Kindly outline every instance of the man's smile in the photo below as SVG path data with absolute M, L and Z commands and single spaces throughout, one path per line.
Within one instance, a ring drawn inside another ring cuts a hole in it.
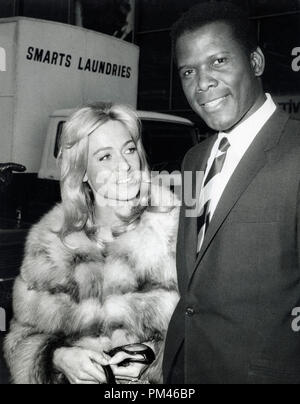
M 223 106 L 224 102 L 227 101 L 228 95 L 214 99 L 200 104 L 201 108 L 202 108 L 207 112 L 213 112 Z

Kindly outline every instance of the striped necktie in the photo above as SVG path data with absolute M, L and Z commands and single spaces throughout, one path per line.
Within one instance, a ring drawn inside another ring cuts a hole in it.
M 216 181 L 223 168 L 227 154 L 230 144 L 226 136 L 221 141 L 218 150 L 223 154 L 220 154 L 215 158 L 211 167 L 208 173 L 205 177 L 204 183 L 201 192 L 200 197 L 200 201 L 198 221 L 198 242 L 197 253 L 199 253 L 201 249 L 208 227 L 210 223 L 211 215 L 210 209 L 211 205 L 211 198 L 213 194 L 213 189 Z

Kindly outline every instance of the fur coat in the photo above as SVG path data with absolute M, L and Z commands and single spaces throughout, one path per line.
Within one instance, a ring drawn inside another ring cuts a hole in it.
M 16 280 L 14 290 L 14 317 L 5 344 L 5 354 L 11 373 L 13 382 L 17 384 L 65 384 L 66 378 L 54 370 L 52 361 L 54 351 L 59 348 L 77 346 L 100 351 L 108 351 L 115 347 L 131 343 L 154 342 L 157 358 L 142 377 L 145 382 L 162 383 L 162 361 L 165 337 L 170 320 L 179 298 L 178 294 L 175 255 L 179 210 L 177 206 L 167 213 L 159 213 L 146 210 L 136 228 L 123 234 L 106 246 L 105 252 L 83 232 L 72 233 L 67 239 L 68 246 L 72 245 L 73 249 L 67 248 L 61 241 L 56 232 L 60 228 L 63 218 L 62 206 L 58 205 L 31 229 L 27 242 L 25 256 L 20 276 Z M 161 206 L 169 205 L 172 198 L 169 191 L 164 188 L 156 187 L 151 199 L 159 197 Z

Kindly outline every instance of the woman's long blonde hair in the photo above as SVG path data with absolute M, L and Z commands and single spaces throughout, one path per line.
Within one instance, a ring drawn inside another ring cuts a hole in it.
M 83 230 L 89 235 L 93 234 L 95 228 L 94 223 L 94 202 L 92 192 L 90 186 L 84 180 L 87 169 L 88 161 L 89 136 L 102 125 L 109 121 L 117 121 L 123 124 L 128 130 L 137 148 L 141 163 L 142 183 L 139 197 L 139 201 L 132 210 L 130 216 L 121 218 L 125 225 L 116 230 L 116 233 L 121 233 L 127 230 L 131 226 L 135 225 L 146 208 L 150 193 L 149 170 L 145 152 L 142 144 L 141 133 L 141 123 L 136 112 L 131 107 L 123 105 L 108 103 L 95 103 L 77 110 L 69 119 L 65 124 L 62 136 L 60 153 L 61 163 L 61 190 L 62 202 L 64 213 L 64 221 L 60 233 L 61 240 L 64 240 L 69 234 Z

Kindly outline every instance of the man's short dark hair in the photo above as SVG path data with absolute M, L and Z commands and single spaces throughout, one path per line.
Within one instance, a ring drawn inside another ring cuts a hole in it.
M 234 36 L 241 44 L 247 52 L 251 53 L 257 49 L 258 43 L 257 33 L 254 24 L 249 18 L 248 14 L 234 4 L 226 1 L 211 1 L 198 4 L 185 13 L 172 27 L 171 35 L 173 47 L 175 49 L 178 39 L 183 35 L 190 32 L 194 32 L 206 25 L 217 22 L 225 22 L 232 28 Z

